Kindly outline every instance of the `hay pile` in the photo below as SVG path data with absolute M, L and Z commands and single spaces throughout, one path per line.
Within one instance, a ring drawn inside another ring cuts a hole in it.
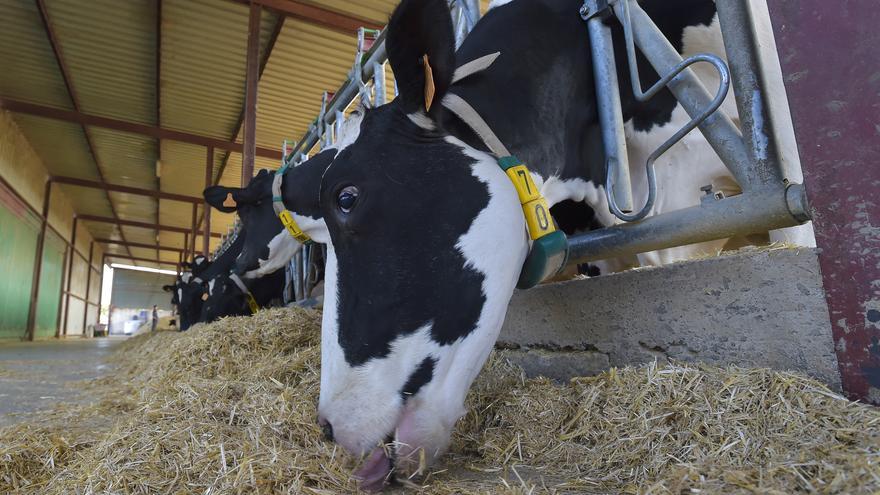
M 527 380 L 497 352 L 478 380 L 469 399 L 469 412 L 457 428 L 451 452 L 426 478 L 409 482 L 401 489 L 443 494 L 462 493 L 872 493 L 880 489 L 880 410 L 846 401 L 814 381 L 792 374 L 758 370 L 694 367 L 678 364 L 620 369 L 560 386 L 541 379 Z M 303 310 L 265 310 L 250 318 L 231 318 L 181 334 L 161 333 L 130 338 L 118 354 L 119 372 L 98 387 L 104 398 L 96 404 L 58 411 L 34 423 L 0 430 L 0 493 L 72 494 L 77 493 L 306 493 L 323 494 L 355 492 L 356 486 L 348 477 L 357 462 L 323 441 L 314 420 L 319 380 L 319 314 Z

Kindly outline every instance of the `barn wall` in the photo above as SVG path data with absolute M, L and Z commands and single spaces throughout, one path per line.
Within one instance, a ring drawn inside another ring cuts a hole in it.
M 0 183 L 0 237 L 7 252 L 0 259 L 0 273 L 5 274 L 0 280 L 0 339 L 18 339 L 25 335 L 37 240 L 40 228 L 40 217 L 33 212 L 42 210 L 45 182 L 49 176 L 47 168 L 16 124 L 10 113 L 0 110 L 0 176 L 9 188 Z M 37 317 L 36 338 L 44 338 L 66 333 L 59 325 L 64 326 L 67 298 L 62 292 L 66 290 L 68 265 L 72 264 L 70 311 L 66 318 L 68 336 L 82 334 L 86 293 L 87 264 L 92 238 L 82 224 L 77 225 L 76 254 L 70 249 L 73 225 L 73 206 L 62 188 L 54 185 L 51 193 L 47 234 L 44 249 Z M 91 311 L 96 312 L 100 288 L 100 273 L 92 270 Z M 99 271 L 103 252 L 101 245 L 94 245 L 93 267 Z
M 157 305 L 159 309 L 171 310 L 169 294 L 162 290 L 162 286 L 174 283 L 175 277 L 170 275 L 122 269 L 114 269 L 112 296 L 112 305 L 117 309 L 147 310 L 151 309 L 153 305 Z

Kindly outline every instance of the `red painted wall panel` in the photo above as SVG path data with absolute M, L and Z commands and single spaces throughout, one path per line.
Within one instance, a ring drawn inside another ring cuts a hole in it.
M 880 404 L 880 4 L 875 0 L 768 0 L 809 198 L 812 204 L 820 262 L 844 390 L 852 398 Z

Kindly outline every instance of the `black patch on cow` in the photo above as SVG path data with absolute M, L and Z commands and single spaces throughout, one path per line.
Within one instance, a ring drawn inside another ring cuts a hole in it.
M 436 359 L 427 356 L 410 376 L 401 390 L 401 397 L 405 403 L 411 397 L 418 393 L 423 386 L 431 381 L 436 363 Z
M 472 175 L 473 159 L 463 154 L 460 148 L 445 141 L 443 136 L 417 127 L 395 102 L 365 113 L 361 136 L 353 145 L 341 152 L 326 173 L 322 186 L 321 205 L 338 259 L 338 304 L 339 342 L 350 366 L 360 365 L 371 359 L 387 356 L 394 340 L 430 323 L 432 339 L 442 345 L 449 344 L 471 332 L 475 327 L 485 301 L 482 291 L 483 275 L 468 266 L 455 244 L 490 201 L 487 186 Z M 337 195 L 344 188 L 353 185 L 361 192 L 356 205 L 347 215 L 336 206 Z
M 664 89 L 648 101 L 640 103 L 635 101 L 631 89 L 628 65 L 625 55 L 622 31 L 619 23 L 615 21 L 615 48 L 618 70 L 620 74 L 621 96 L 625 111 L 625 118 L 631 118 L 635 129 L 646 132 L 656 125 L 661 125 L 669 122 L 674 108 L 679 104 L 669 89 Z M 683 36 L 685 28 L 691 26 L 710 25 L 716 13 L 715 3 L 710 0 L 656 0 L 649 2 L 642 2 L 642 7 L 680 54 L 683 48 Z M 637 62 L 641 87 L 644 92 L 659 80 L 659 75 L 637 48 Z
M 398 103 L 406 114 L 425 110 L 424 90 L 425 86 L 425 71 L 423 56 L 427 55 L 433 78 L 436 96 L 432 112 L 440 107 L 440 99 L 449 87 L 455 67 L 454 38 L 451 18 L 446 0 L 402 0 L 391 16 L 388 25 L 389 35 L 386 42 L 388 57 L 392 65 L 399 92 Z

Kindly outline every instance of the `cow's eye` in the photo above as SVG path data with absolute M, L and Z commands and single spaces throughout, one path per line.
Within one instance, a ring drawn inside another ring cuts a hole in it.
M 341 211 L 348 214 L 356 204 L 358 196 L 358 189 L 354 186 L 348 186 L 340 191 L 337 198 L 337 203 Z

